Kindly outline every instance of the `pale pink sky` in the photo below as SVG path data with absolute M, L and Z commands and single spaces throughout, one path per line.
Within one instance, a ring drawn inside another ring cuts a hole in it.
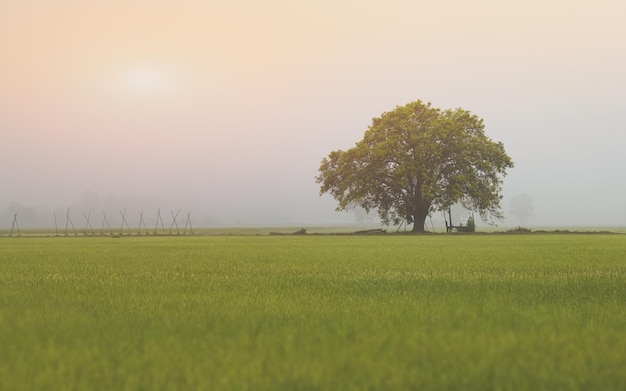
M 420 98 L 442 108 L 463 107 L 485 119 L 487 135 L 503 143 L 517 165 L 506 179 L 503 207 L 507 212 L 509 198 L 527 192 L 535 202 L 534 225 L 597 224 L 626 225 L 624 170 L 626 65 L 626 3 L 617 0 L 441 1 L 291 1 L 71 0 L 0 0 L 0 214 L 13 201 L 46 213 L 56 208 L 85 208 L 85 193 L 99 196 L 89 208 L 180 208 L 191 211 L 197 219 L 225 224 L 321 224 L 355 220 L 350 215 L 333 213 L 334 200 L 319 196 L 314 180 L 320 160 L 332 150 L 349 148 L 362 137 L 373 116 Z

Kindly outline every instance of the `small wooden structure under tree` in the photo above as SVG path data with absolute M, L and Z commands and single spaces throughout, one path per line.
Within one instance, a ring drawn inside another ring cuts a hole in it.
M 448 211 L 448 215 L 449 223 L 444 214 L 444 219 L 446 226 L 446 232 L 451 233 L 454 229 L 458 232 L 475 232 L 475 228 L 474 217 L 472 216 L 469 217 L 466 225 L 465 226 L 460 222 L 458 226 L 454 226 L 452 222 L 451 211 L 450 207 Z

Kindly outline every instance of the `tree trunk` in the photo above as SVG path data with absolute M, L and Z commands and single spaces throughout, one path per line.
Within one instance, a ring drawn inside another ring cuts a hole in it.
M 427 216 L 427 209 L 425 210 L 418 210 L 413 213 L 414 224 L 413 227 L 412 232 L 415 233 L 425 233 L 425 220 Z

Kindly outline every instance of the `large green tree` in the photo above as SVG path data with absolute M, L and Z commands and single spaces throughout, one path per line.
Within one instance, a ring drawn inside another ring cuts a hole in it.
M 507 168 L 514 167 L 511 158 L 506 154 L 502 143 L 493 141 L 485 135 L 483 120 L 463 109 L 443 110 L 418 100 L 385 113 L 374 119 L 361 140 L 352 149 L 334 151 L 322 160 L 316 182 L 321 185 L 320 194 L 329 193 L 338 201 L 337 210 L 344 210 L 359 206 L 367 211 L 376 210 L 384 225 L 399 224 L 405 219 L 414 222 L 413 232 L 424 232 L 424 222 L 431 213 L 438 210 L 445 210 L 453 204 L 459 203 L 469 210 L 478 213 L 483 220 L 492 222 L 503 217 L 500 208 L 502 184 Z

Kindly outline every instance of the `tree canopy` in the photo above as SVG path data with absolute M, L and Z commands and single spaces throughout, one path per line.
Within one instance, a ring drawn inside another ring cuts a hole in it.
M 507 168 L 514 167 L 511 158 L 506 154 L 502 143 L 493 141 L 485 135 L 483 120 L 463 109 L 443 110 L 418 100 L 384 113 L 379 117 L 373 119 L 363 138 L 352 149 L 334 151 L 322 160 L 316 182 L 321 185 L 320 194 L 330 193 L 338 202 L 337 210 L 344 210 L 359 206 L 368 211 L 376 210 L 382 222 L 387 225 L 400 223 L 405 220 L 414 222 L 413 232 L 424 232 L 424 220 L 434 211 L 445 210 L 454 204 L 459 203 L 469 210 L 478 213 L 483 220 L 492 222 L 503 217 L 500 208 L 502 184 Z

